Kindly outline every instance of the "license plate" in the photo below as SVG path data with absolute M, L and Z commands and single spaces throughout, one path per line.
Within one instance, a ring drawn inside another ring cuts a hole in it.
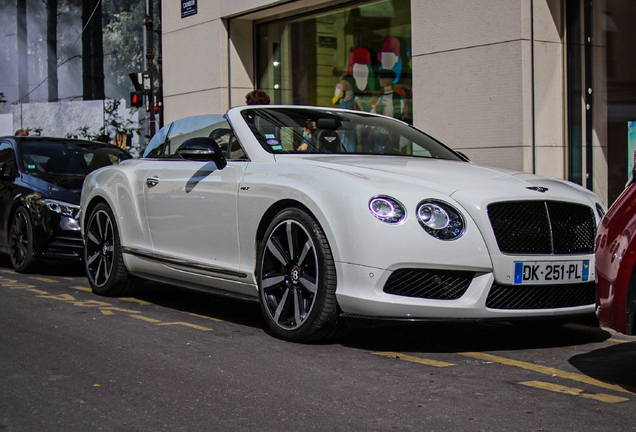
M 580 261 L 544 262 L 514 262 L 514 284 L 553 284 L 577 282 L 585 282 L 589 280 L 590 272 L 590 260 L 584 260 Z

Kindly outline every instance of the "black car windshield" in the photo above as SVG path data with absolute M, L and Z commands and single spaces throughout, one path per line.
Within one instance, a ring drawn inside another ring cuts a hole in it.
M 242 115 L 261 144 L 269 153 L 308 153 L 329 154 L 340 153 L 388 155 L 403 155 L 451 160 L 464 160 L 462 157 L 438 141 L 411 126 L 387 117 L 372 115 L 362 112 L 342 112 L 342 111 L 284 107 L 243 109 Z
M 36 140 L 22 140 L 20 148 L 21 156 L 22 170 L 29 174 L 43 177 L 48 175 L 67 176 L 84 176 L 90 172 L 104 166 L 117 164 L 123 160 L 132 158 L 129 154 L 114 146 L 89 142 L 68 140 L 38 139 Z

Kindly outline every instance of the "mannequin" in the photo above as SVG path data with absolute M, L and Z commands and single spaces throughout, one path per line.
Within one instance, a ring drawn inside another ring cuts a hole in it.
M 378 76 L 380 85 L 382 92 L 372 110 L 372 112 L 385 115 L 403 120 L 404 116 L 404 98 L 400 95 L 394 92 L 393 83 L 397 74 L 391 70 L 383 70 L 385 69 L 379 71 Z
M 339 102 L 338 106 L 339 108 L 359 110 L 361 109 L 359 99 L 356 95 L 357 92 L 355 91 L 356 85 L 356 81 L 352 75 L 346 75 L 341 78 L 340 84 L 342 89 L 342 96 Z

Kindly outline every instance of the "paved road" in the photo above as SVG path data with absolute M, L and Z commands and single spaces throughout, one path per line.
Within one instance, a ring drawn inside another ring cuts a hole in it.
M 521 328 L 506 324 L 424 324 L 378 329 L 356 329 L 338 343 L 318 345 L 290 344 L 268 335 L 257 305 L 151 283 L 134 298 L 105 298 L 92 295 L 80 268 L 61 266 L 44 268 L 39 274 L 15 274 L 4 259 L 0 259 L 0 431 L 231 431 L 235 430 L 470 431 L 615 431 L 636 429 L 636 338 L 624 337 L 596 327 L 571 324 L 558 329 L 544 330 Z

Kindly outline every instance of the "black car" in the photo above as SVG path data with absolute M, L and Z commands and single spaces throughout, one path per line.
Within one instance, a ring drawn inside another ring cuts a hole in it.
M 81 260 L 83 246 L 79 223 L 76 219 L 79 210 L 80 194 L 85 176 L 90 172 L 103 166 L 116 164 L 132 157 L 129 153 L 113 145 L 90 141 L 49 137 L 12 137 L 0 137 L 0 253 L 9 254 L 12 267 L 19 272 L 27 272 L 39 258 L 48 259 Z

